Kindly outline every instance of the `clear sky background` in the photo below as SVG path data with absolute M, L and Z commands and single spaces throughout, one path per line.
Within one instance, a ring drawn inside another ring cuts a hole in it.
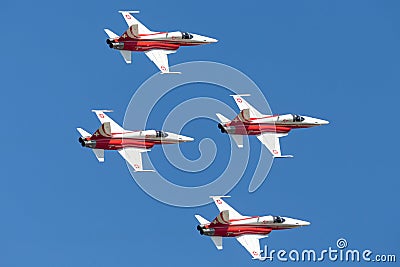
M 89 150 L 80 147 L 75 127 L 82 127 L 92 132 L 100 125 L 90 109 L 105 108 L 116 110 L 111 115 L 116 121 L 122 123 L 126 108 L 132 95 L 141 84 L 159 70 L 142 54 L 133 54 L 133 65 L 126 65 L 118 53 L 108 48 L 103 28 L 108 27 L 119 34 L 127 29 L 118 9 L 141 10 L 137 17 L 150 29 L 164 31 L 183 30 L 218 38 L 218 44 L 182 49 L 170 57 L 170 65 L 197 60 L 208 60 L 227 64 L 240 70 L 253 79 L 262 90 L 275 113 L 298 113 L 328 119 L 332 124 L 314 129 L 294 131 L 281 141 L 283 152 L 296 155 L 293 159 L 276 160 L 267 179 L 257 192 L 250 194 L 247 190 L 253 170 L 249 169 L 230 195 L 229 203 L 242 213 L 250 215 L 277 214 L 308 220 L 312 223 L 309 227 L 273 233 L 260 243 L 272 249 L 325 249 L 336 246 L 336 239 L 346 237 L 350 248 L 371 249 L 376 253 L 400 255 L 399 204 L 399 151 L 400 45 L 400 3 L 396 1 L 251 1 L 236 3 L 229 1 L 46 1 L 5 1 L 1 2 L 0 15 L 2 33 L 0 70 L 1 86 L 0 98 L 2 117 L 0 134 L 2 142 L 0 185 L 0 267 L 23 266 L 212 266 L 224 264 L 234 266 L 272 264 L 268 262 L 254 262 L 243 248 L 234 240 L 224 239 L 224 251 L 217 251 L 209 239 L 199 235 L 193 215 L 199 213 L 210 220 L 218 214 L 214 204 L 196 208 L 178 208 L 165 205 L 146 195 L 134 182 L 123 160 L 115 152 L 106 153 L 106 163 L 99 164 Z M 184 151 L 189 158 L 196 158 L 199 139 L 205 135 L 226 146 L 228 137 L 220 134 L 215 124 L 201 122 L 210 127 L 187 127 L 185 134 L 196 137 L 196 142 L 186 144 Z M 237 109 L 225 90 L 216 92 L 205 86 L 191 95 L 216 97 Z M 304 266 L 349 266 L 348 263 L 299 263 Z M 212 167 L 216 173 L 226 166 L 217 162 Z M 156 157 L 162 149 L 154 148 L 151 157 Z

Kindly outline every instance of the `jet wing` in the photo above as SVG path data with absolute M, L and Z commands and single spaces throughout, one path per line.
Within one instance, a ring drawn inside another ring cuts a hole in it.
M 257 137 L 266 148 L 270 151 L 273 156 L 274 157 L 292 157 L 291 155 L 283 156 L 281 154 L 281 152 L 279 138 L 288 135 L 286 134 L 268 133 L 264 133 L 257 136 Z
M 236 103 L 241 111 L 247 109 L 248 109 L 252 118 L 259 118 L 265 116 L 257 110 L 246 101 L 244 100 L 242 96 L 251 96 L 247 94 L 248 95 L 231 95 L 234 99 Z
M 135 148 L 133 148 L 129 147 L 131 148 L 126 148 L 118 150 L 119 154 L 133 167 L 135 172 L 151 171 L 155 171 L 153 170 L 143 170 L 142 158 L 141 153 L 149 151 L 150 150 Z
M 152 50 L 145 52 L 146 56 L 160 69 L 163 74 L 168 73 L 178 73 L 176 72 L 171 72 L 169 71 L 168 54 L 174 53 L 177 51 L 163 50 L 159 49 L 156 49 Z
M 121 13 L 125 20 L 128 26 L 129 27 L 135 24 L 139 25 L 138 26 L 138 30 L 139 34 L 147 34 L 154 33 L 151 31 L 139 21 L 134 17 L 133 18 L 132 13 L 140 13 L 137 11 L 119 11 L 119 13 Z
M 260 248 L 259 237 L 258 236 L 246 235 L 241 235 L 243 236 L 236 237 L 236 240 L 250 253 L 254 260 L 255 259 L 261 259 L 261 253 Z
M 109 122 L 110 124 L 111 129 L 111 133 L 123 133 L 124 131 L 124 129 L 115 122 L 108 116 L 104 113 L 107 112 L 113 112 L 110 110 L 92 110 L 92 112 L 96 113 L 96 115 L 102 124 Z
M 233 220 L 238 219 L 249 218 L 246 216 L 244 216 L 239 213 L 224 201 L 221 199 L 224 197 L 229 197 L 227 196 L 211 196 L 220 212 L 227 211 L 225 210 L 229 211 L 229 220 Z

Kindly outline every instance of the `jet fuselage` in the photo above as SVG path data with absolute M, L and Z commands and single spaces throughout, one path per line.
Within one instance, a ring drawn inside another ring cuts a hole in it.
M 136 52 L 144 52 L 155 49 L 170 50 L 174 51 L 178 49 L 182 46 L 193 46 L 212 43 L 217 42 L 217 40 L 212 38 L 199 35 L 195 34 L 191 34 L 186 32 L 157 32 L 149 34 L 140 34 L 138 38 L 132 35 L 128 36 L 125 32 L 125 34 L 117 38 L 112 39 L 112 38 L 107 39 L 106 41 L 110 48 L 120 50 L 124 50 Z
M 290 229 L 308 225 L 311 223 L 304 221 L 300 220 L 286 217 L 276 216 L 272 216 L 262 216 L 246 217 L 242 219 L 229 220 L 229 223 L 225 224 L 222 224 L 215 221 L 208 224 L 202 225 L 197 225 L 197 230 L 203 235 L 211 236 L 234 237 L 242 235 L 267 235 L 274 230 L 279 230 Z
M 328 121 L 323 120 L 310 117 L 297 115 L 293 114 L 287 114 L 283 115 L 275 115 L 267 116 L 259 118 L 252 118 L 244 120 L 235 119 L 225 124 L 218 124 L 218 128 L 224 133 L 240 135 L 258 135 L 266 132 L 281 133 L 289 133 L 292 129 L 301 128 L 308 128 L 326 124 L 328 124 Z
M 83 147 L 88 147 L 93 149 L 116 150 L 129 147 L 148 149 L 152 148 L 155 144 L 177 144 L 177 143 L 193 141 L 193 138 L 188 137 L 172 133 L 162 131 L 148 130 L 143 131 L 127 131 L 123 133 L 113 133 L 109 136 L 103 132 L 97 132 L 90 137 L 80 137 L 79 141 Z

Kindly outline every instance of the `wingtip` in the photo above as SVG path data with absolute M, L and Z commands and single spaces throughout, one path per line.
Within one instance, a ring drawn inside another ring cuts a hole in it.
M 234 97 L 241 96 L 239 97 L 244 97 L 251 96 L 251 94 L 237 94 L 235 95 L 230 95 L 230 96 Z
M 140 11 L 136 10 L 132 10 L 128 11 L 130 10 L 125 11 L 123 10 L 119 10 L 118 13 L 126 13 L 124 12 L 131 13 L 140 13 Z
M 107 109 L 103 110 L 98 110 L 94 109 L 90 111 L 92 112 L 96 112 L 94 113 L 99 112 L 115 112 L 112 110 L 105 110 Z
M 182 72 L 165 72 L 161 71 L 161 74 L 182 74 Z

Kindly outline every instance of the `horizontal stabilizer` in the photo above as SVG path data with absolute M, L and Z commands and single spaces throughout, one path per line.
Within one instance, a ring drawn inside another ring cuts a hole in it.
M 104 29 L 104 30 L 109 37 L 109 38 L 114 39 L 119 37 L 119 36 L 110 30 L 108 29 Z
M 77 130 L 81 135 L 83 137 L 89 137 L 92 135 L 88 133 L 88 132 L 81 128 L 77 128 Z
M 274 156 L 274 158 L 293 158 L 293 155 L 281 155 L 279 156 Z
M 92 150 L 99 162 L 104 162 L 104 150 L 102 149 L 92 149 Z
M 234 140 L 238 147 L 239 148 L 243 148 L 243 136 L 241 135 L 237 135 L 231 134 L 230 137 Z
M 195 217 L 201 225 L 205 225 L 210 223 L 210 222 L 201 216 L 199 215 L 195 215 Z
M 218 250 L 222 250 L 223 248 L 222 241 L 222 237 L 220 236 L 211 236 L 211 239 Z
M 216 113 L 216 115 L 220 122 L 225 124 L 230 122 L 230 120 L 225 117 L 221 114 L 220 113 Z
M 131 51 L 122 50 L 118 52 L 122 53 L 121 54 L 123 58 L 126 63 L 127 64 L 131 64 L 132 62 L 132 58 L 131 53 L 132 55 Z

